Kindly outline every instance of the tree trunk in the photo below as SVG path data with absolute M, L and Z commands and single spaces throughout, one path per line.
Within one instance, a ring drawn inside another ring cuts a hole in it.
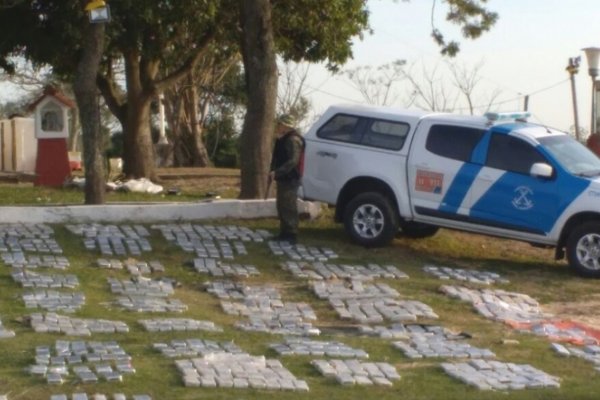
M 147 73 L 146 69 L 141 67 L 139 53 L 134 50 L 125 55 L 125 67 L 127 87 L 127 117 L 124 132 L 124 144 L 123 171 L 126 177 L 137 179 L 141 178 L 156 179 L 154 165 L 154 149 L 151 136 L 150 117 L 150 109 L 152 97 L 152 93 L 148 93 L 144 89 L 142 82 L 150 82 L 155 76 L 146 76 L 142 77 L 142 73 Z
M 198 84 L 190 72 L 190 75 L 185 83 L 180 84 L 175 88 L 165 93 L 165 110 L 168 122 L 171 129 L 171 142 L 173 146 L 174 165 L 179 166 L 188 166 L 205 167 L 210 165 L 209 157 L 203 140 L 204 130 L 204 119 L 208 110 L 208 103 L 200 105 Z
M 189 104 L 188 113 L 190 114 L 192 150 L 193 158 L 192 165 L 198 167 L 205 167 L 209 166 L 209 159 L 203 139 L 204 128 L 203 121 L 199 118 L 199 114 L 205 117 L 207 109 L 203 109 L 200 113 L 200 104 L 197 86 L 193 84 L 193 80 L 190 76 L 190 83 L 192 83 L 190 96 L 191 98 Z
M 98 105 L 98 99 L 96 83 L 96 78 L 104 47 L 104 40 L 105 28 L 103 24 L 91 24 L 86 22 L 83 40 L 83 53 L 78 65 L 74 79 L 73 86 L 78 106 L 83 136 L 83 155 L 85 174 L 85 204 L 105 204 L 105 174 L 103 140 L 100 127 L 100 111 Z
M 271 5 L 269 0 L 240 0 L 242 34 L 241 45 L 245 71 L 247 98 L 247 112 L 245 116 L 241 139 L 241 151 L 240 155 L 241 171 L 241 184 L 240 199 L 263 198 L 266 191 L 268 170 L 270 164 L 271 148 L 274 126 L 277 89 L 277 70 L 273 31 L 271 16 Z
M 128 104 L 127 127 L 124 137 L 124 159 L 123 172 L 129 178 L 139 179 L 140 178 L 156 179 L 154 164 L 154 149 L 151 135 L 150 116 L 151 100 L 143 96 L 136 98 L 129 97 Z

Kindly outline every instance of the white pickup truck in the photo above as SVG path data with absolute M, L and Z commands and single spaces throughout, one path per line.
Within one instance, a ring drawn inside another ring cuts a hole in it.
M 321 201 L 336 206 L 335 220 L 344 223 L 346 231 L 355 242 L 365 246 L 382 246 L 387 244 L 400 232 L 411 237 L 425 237 L 435 234 L 439 226 L 525 241 L 535 245 L 555 248 L 556 259 L 562 259 L 566 253 L 570 266 L 586 277 L 600 277 L 600 159 L 584 146 L 565 133 L 543 126 L 526 122 L 527 113 L 489 113 L 481 117 L 411 111 L 380 107 L 350 106 L 333 106 L 328 109 L 306 134 L 305 166 L 301 192 L 304 199 Z

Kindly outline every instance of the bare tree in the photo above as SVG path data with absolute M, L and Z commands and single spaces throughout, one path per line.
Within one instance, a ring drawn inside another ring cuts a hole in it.
M 310 104 L 307 98 L 308 93 L 306 83 L 310 70 L 310 64 L 306 63 L 297 63 L 289 61 L 278 64 L 279 73 L 277 103 L 277 112 L 280 114 L 289 114 L 294 116 L 296 120 L 300 123 L 307 117 L 310 111 Z
M 454 85 L 461 93 L 464 97 L 467 103 L 469 112 L 472 116 L 479 108 L 481 112 L 488 111 L 501 92 L 497 87 L 484 96 L 477 96 L 476 93 L 482 79 L 481 70 L 484 64 L 481 60 L 471 68 L 465 64 L 449 63 L 448 67 L 452 75 Z
M 458 99 L 457 93 L 450 87 L 446 84 L 448 82 L 440 68 L 440 64 L 436 64 L 432 69 L 428 69 L 425 65 L 421 65 L 421 74 L 414 73 L 414 66 L 407 71 L 405 76 L 409 84 L 409 96 L 408 104 L 413 104 L 425 110 L 436 111 L 451 112 L 455 110 Z
M 30 62 L 20 57 L 12 57 L 10 60 L 11 64 L 14 65 L 14 72 L 8 73 L 0 70 L 0 82 L 7 82 L 17 87 L 28 95 L 37 95 L 42 91 L 44 87 L 50 84 L 57 86 L 58 81 L 52 74 L 52 68 L 47 66 L 35 66 Z M 60 91 L 65 91 L 63 86 Z
M 396 90 L 399 85 L 406 77 L 406 73 L 404 69 L 406 62 L 405 60 L 398 60 L 377 67 L 367 66 L 361 66 L 347 70 L 344 72 L 350 83 L 361 95 L 366 102 L 373 105 L 389 105 L 394 103 L 400 98 L 400 93 Z

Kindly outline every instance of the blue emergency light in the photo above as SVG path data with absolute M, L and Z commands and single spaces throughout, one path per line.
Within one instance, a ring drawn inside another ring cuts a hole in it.
M 531 113 L 524 111 L 522 112 L 488 112 L 483 115 L 491 122 L 494 122 L 506 120 L 521 120 L 525 121 L 527 118 L 531 117 Z

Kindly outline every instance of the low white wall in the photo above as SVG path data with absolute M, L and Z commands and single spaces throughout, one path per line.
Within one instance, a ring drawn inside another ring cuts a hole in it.
M 192 203 L 153 203 L 93 205 L 48 206 L 0 207 L 0 223 L 79 223 L 102 222 L 134 222 L 138 223 L 151 222 L 171 222 L 176 223 L 195 220 L 229 218 L 238 219 L 247 219 L 276 217 L 275 199 L 266 200 L 217 200 Z M 304 202 L 299 200 L 299 212 L 313 218 L 318 217 L 321 206 L 317 203 Z

